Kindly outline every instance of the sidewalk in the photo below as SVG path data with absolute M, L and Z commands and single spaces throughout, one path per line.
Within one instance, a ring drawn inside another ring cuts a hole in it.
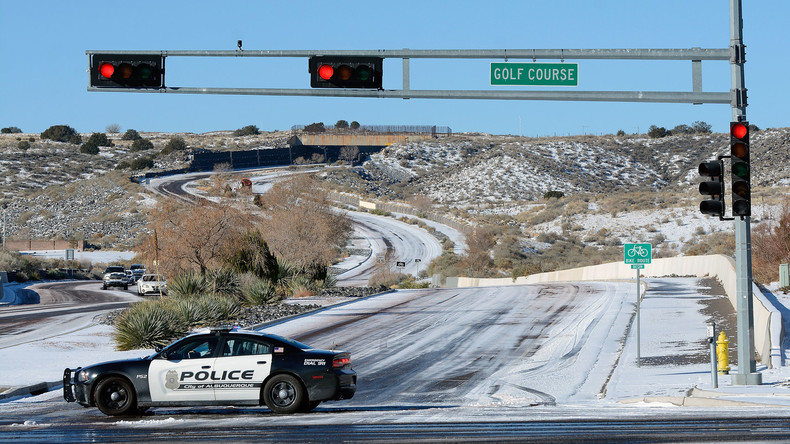
M 685 292 L 677 285 L 678 279 L 658 279 L 647 279 L 648 289 L 641 303 L 641 366 L 637 365 L 636 322 L 629 333 L 621 358 L 607 386 L 606 398 L 625 405 L 644 403 L 655 405 L 663 404 L 689 407 L 790 406 L 790 366 L 769 369 L 759 363 L 756 370 L 762 374 L 762 385 L 732 385 L 732 374 L 737 374 L 736 353 L 734 346 L 736 331 L 732 319 L 716 319 L 717 325 L 724 325 L 724 330 L 730 337 L 730 375 L 717 375 L 718 388 L 713 388 L 706 320 L 711 313 L 701 313 L 700 302 L 709 307 L 716 304 L 716 299 L 724 296 L 714 287 L 697 293 Z M 726 307 L 715 307 L 718 312 L 726 311 Z

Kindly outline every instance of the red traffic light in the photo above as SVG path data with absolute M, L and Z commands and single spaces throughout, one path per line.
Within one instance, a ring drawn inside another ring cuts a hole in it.
M 158 89 L 164 87 L 164 58 L 160 55 L 136 54 L 94 54 L 91 59 L 90 68 L 90 87 L 113 88 L 127 88 Z
M 744 123 L 738 122 L 731 125 L 731 135 L 738 139 L 742 139 L 748 135 L 748 127 Z
M 382 71 L 383 59 L 379 57 L 339 56 L 315 56 L 309 58 L 309 72 L 311 76 L 311 88 L 345 88 L 382 89 Z
M 110 63 L 102 63 L 99 68 L 99 72 L 101 76 L 107 79 L 111 78 L 113 76 L 115 69 L 114 65 Z
M 334 69 L 331 65 L 325 64 L 322 65 L 318 67 L 318 74 L 320 78 L 326 81 L 330 80 L 334 74 Z

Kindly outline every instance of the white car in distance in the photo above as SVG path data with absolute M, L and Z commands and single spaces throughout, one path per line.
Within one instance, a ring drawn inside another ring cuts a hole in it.
M 162 295 L 167 295 L 166 282 L 160 275 L 154 274 L 145 274 L 137 281 L 137 289 L 138 295 L 142 296 L 148 294 L 160 294 L 160 289 Z

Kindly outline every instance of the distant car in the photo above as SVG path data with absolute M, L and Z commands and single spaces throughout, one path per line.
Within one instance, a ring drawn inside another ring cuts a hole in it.
M 161 289 L 161 294 L 166 295 L 167 293 L 166 282 L 160 275 L 154 274 L 144 274 L 137 282 L 137 293 L 141 296 L 147 294 L 159 294 Z
M 134 277 L 135 282 L 141 278 L 145 273 L 146 271 L 145 265 L 141 264 L 133 264 L 129 267 Z
M 210 331 L 189 335 L 147 357 L 108 362 L 75 369 L 65 368 L 63 376 L 63 397 L 68 402 L 76 402 L 85 407 L 95 406 L 106 415 L 133 415 L 142 413 L 150 407 L 165 406 L 243 405 L 265 405 L 275 413 L 284 414 L 312 411 L 322 401 L 349 399 L 355 394 L 357 374 L 352 368 L 349 352 L 330 350 L 319 350 L 294 340 L 263 332 L 228 329 L 214 329 Z
M 102 288 L 105 290 L 109 287 L 123 287 L 124 291 L 128 289 L 128 279 L 124 272 L 112 272 L 104 275 L 103 280 L 103 284 Z
M 122 266 L 109 266 L 104 270 L 103 275 L 105 275 L 111 273 L 117 272 L 124 273 L 126 269 Z

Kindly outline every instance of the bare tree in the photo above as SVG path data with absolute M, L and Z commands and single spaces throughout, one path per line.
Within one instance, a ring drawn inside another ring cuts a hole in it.
M 358 157 L 360 152 L 358 146 L 344 146 L 340 148 L 339 156 L 339 160 L 351 162 L 355 161 Z
M 247 216 L 230 206 L 210 203 L 204 201 L 195 205 L 180 204 L 173 201 L 165 201 L 155 208 L 149 216 L 149 228 L 157 234 L 155 243 L 153 234 L 143 241 L 138 250 L 150 266 L 158 256 L 160 272 L 169 277 L 187 270 L 198 271 L 204 275 L 208 269 L 221 267 L 227 258 L 240 247 L 245 235 L 252 225 Z
M 350 234 L 351 224 L 347 215 L 334 211 L 325 191 L 321 190 L 315 180 L 305 174 L 296 177 L 276 184 L 258 200 L 265 213 L 265 219 L 262 223 L 262 232 L 273 252 L 278 256 L 292 262 L 302 268 L 316 270 L 331 264 L 345 245 Z

